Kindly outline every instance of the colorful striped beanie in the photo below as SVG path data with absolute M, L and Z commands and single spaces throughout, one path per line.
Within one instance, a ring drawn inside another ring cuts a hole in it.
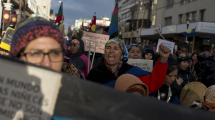
M 11 56 L 17 57 L 21 50 L 22 49 L 27 46 L 29 42 L 38 38 L 43 37 L 50 37 L 54 39 L 60 43 L 62 47 L 62 48 L 64 51 L 66 47 L 64 44 L 63 36 L 61 32 L 60 31 L 57 26 L 43 18 L 39 17 L 34 17 L 36 18 L 29 18 L 19 23 L 15 30 L 15 32 L 13 36 L 11 46 L 11 50 L 10 52 Z

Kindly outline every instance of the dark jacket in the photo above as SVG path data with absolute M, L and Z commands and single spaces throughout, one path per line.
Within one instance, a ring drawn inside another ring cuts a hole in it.
M 187 70 L 179 70 L 177 78 L 179 78 L 179 77 L 183 79 L 184 80 L 182 84 L 179 86 L 176 80 L 171 84 L 172 93 L 177 95 L 180 96 L 181 91 L 185 85 L 191 82 L 197 81 L 196 80 L 194 76 L 193 76 L 189 69 L 189 66 Z
M 201 63 L 200 67 L 200 71 L 198 76 L 198 80 L 203 83 L 206 87 L 208 87 L 212 85 L 215 85 L 215 59 L 214 61 L 213 57 L 210 57 L 208 58 Z

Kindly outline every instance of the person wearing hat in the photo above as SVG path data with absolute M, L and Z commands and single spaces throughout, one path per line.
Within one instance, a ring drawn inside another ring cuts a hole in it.
M 118 90 L 130 93 L 141 96 L 148 96 L 148 87 L 137 77 L 133 75 L 129 74 L 124 74 L 122 75 L 116 80 L 115 89 Z
M 187 84 L 191 82 L 192 82 L 196 81 L 195 77 L 193 75 L 190 71 L 189 65 L 190 63 L 190 57 L 186 54 L 181 54 L 178 56 L 179 70 L 178 75 L 176 79 L 171 85 L 172 89 L 173 89 L 173 93 L 178 95 L 179 97 L 180 95 L 180 93 L 183 87 Z
M 200 67 L 200 71 L 198 75 L 198 80 L 203 83 L 206 87 L 208 87 L 212 85 L 215 85 L 215 66 L 214 68 L 215 64 L 215 47 L 213 47 L 212 52 L 213 50 L 213 54 L 209 53 L 211 52 L 206 51 L 202 53 L 200 53 L 200 57 L 201 56 L 205 59 L 203 60 L 202 61 Z
M 141 49 L 137 46 L 138 45 L 133 43 L 127 47 L 129 54 L 129 58 L 134 59 L 141 59 L 142 58 L 141 53 Z
M 20 58 L 20 59 L 40 66 L 44 66 L 52 69 L 57 71 L 61 71 L 62 70 L 65 47 L 62 33 L 60 31 L 57 27 L 57 26 L 43 18 L 37 17 L 33 18 L 29 18 L 19 23 L 16 29 L 12 39 L 11 46 L 10 54 L 11 56 Z
M 84 74 L 84 78 L 88 77 L 87 76 L 88 66 L 88 58 L 85 54 L 84 56 L 84 44 L 83 40 L 82 40 L 78 38 L 73 38 L 73 39 L 69 41 L 69 55 L 66 56 L 70 58 L 70 63 L 72 64 L 79 70 Z M 91 66 L 91 61 L 90 64 Z
M 150 60 L 154 60 L 154 53 L 153 49 L 149 46 L 145 46 L 143 51 L 142 58 L 145 59 Z
M 154 96 L 155 97 L 159 99 L 157 100 L 162 100 L 167 102 L 167 103 L 171 102 L 169 103 L 179 104 L 179 100 L 177 94 L 173 94 L 171 88 L 171 84 L 175 81 L 178 74 L 179 66 L 177 61 L 171 56 L 169 56 L 168 61 L 168 66 L 166 74 L 166 76 L 165 80 L 163 84 L 159 90 L 155 92 L 156 93 L 150 95 L 150 96 Z
M 170 50 L 166 47 L 162 45 L 159 46 L 159 50 L 161 57 L 158 61 L 153 70 L 152 74 L 139 68 L 138 67 L 127 64 L 126 61 L 127 61 L 129 56 L 128 51 L 124 43 L 121 39 L 117 38 L 113 38 L 108 41 L 105 45 L 104 55 L 105 57 L 101 59 L 100 60 L 96 67 L 91 70 L 86 79 L 95 82 L 114 88 L 115 86 L 116 81 L 118 77 L 124 74 L 131 74 L 138 77 L 141 81 L 147 85 L 149 89 L 149 93 L 151 93 L 157 91 L 162 85 L 164 81 L 166 76 L 166 72 L 168 64 L 168 58 L 170 54 Z

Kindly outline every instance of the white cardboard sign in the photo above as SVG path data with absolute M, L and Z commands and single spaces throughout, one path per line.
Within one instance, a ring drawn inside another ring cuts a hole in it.
M 159 47 L 161 43 L 165 46 L 168 47 L 171 51 L 172 56 L 173 55 L 173 51 L 175 44 L 175 42 L 171 42 L 166 40 L 159 39 L 156 52 L 158 52 Z
M 0 120 L 51 120 L 51 116 L 53 115 L 54 108 L 60 87 L 61 80 L 62 76 L 60 73 L 53 72 L 48 70 L 39 68 L 32 66 L 25 65 L 10 61 L 4 59 L 0 59 L 0 67 L 1 65 L 0 74 Z
M 131 65 L 136 66 L 142 69 L 151 73 L 153 69 L 153 60 L 139 59 L 128 59 L 127 63 Z
M 94 33 L 88 32 L 84 32 L 82 39 L 84 43 L 85 49 L 85 51 L 89 51 L 89 42 L 91 42 L 91 47 L 90 51 L 93 52 L 94 52 L 96 42 L 97 44 L 96 49 L 96 53 L 104 53 L 104 50 L 106 42 L 109 40 L 109 35 L 106 35 Z

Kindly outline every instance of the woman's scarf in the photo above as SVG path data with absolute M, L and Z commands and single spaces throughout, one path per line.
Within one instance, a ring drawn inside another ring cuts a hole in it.
M 119 70 L 121 67 L 123 62 L 122 61 L 120 62 L 115 70 L 116 71 L 112 71 L 111 67 L 109 66 L 106 60 L 104 62 L 107 68 L 113 73 L 115 73 L 115 75 L 118 79 L 118 74 Z

